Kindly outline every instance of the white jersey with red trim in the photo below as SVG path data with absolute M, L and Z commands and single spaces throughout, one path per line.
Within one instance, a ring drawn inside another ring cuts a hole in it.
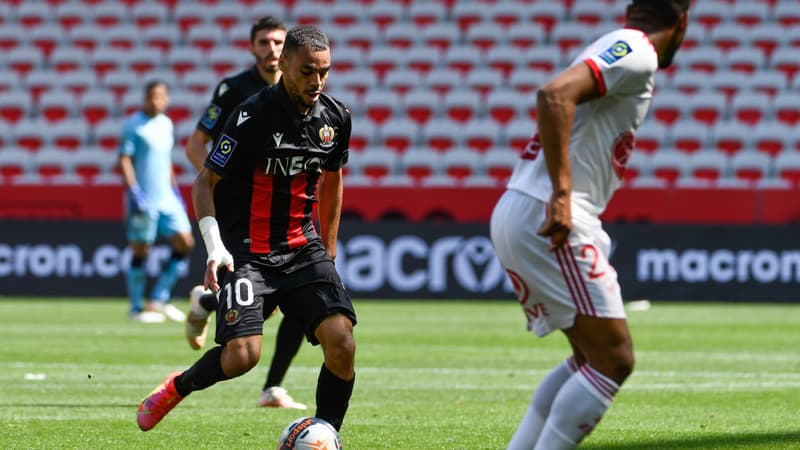
M 634 131 L 645 118 L 651 101 L 654 83 L 654 75 L 658 68 L 657 54 L 649 39 L 642 31 L 628 28 L 609 32 L 595 41 L 582 51 L 572 64 L 587 64 L 596 80 L 601 96 L 591 101 L 578 105 L 575 112 L 569 145 L 569 153 L 572 177 L 572 211 L 584 216 L 583 212 L 595 217 L 602 213 L 614 192 L 619 187 L 626 163 L 634 146 Z M 514 170 L 507 187 L 548 202 L 552 193 L 552 187 L 536 131 L 528 144 Z

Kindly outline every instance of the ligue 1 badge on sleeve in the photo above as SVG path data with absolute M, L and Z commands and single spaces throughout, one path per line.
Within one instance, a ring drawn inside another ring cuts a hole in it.
M 326 124 L 319 130 L 320 145 L 324 148 L 330 148 L 334 143 L 335 132 L 333 128 Z

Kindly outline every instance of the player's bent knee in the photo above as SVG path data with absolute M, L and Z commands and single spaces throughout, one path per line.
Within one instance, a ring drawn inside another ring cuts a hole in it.
M 261 343 L 261 339 L 240 338 L 231 340 L 227 343 L 223 351 L 222 362 L 225 374 L 232 377 L 239 376 L 245 373 L 257 365 L 260 359 Z

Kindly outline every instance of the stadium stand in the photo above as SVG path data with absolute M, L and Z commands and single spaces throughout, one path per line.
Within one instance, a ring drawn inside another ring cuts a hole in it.
M 30 152 L 61 147 L 76 155 L 114 152 L 121 119 L 140 103 L 142 84 L 156 75 L 169 81 L 173 101 L 170 113 L 184 136 L 221 76 L 234 73 L 251 62 L 247 48 L 250 21 L 256 14 L 277 14 L 291 23 L 316 23 L 331 34 L 334 66 L 328 90 L 345 100 L 354 114 L 353 156 L 347 175 L 363 186 L 385 177 L 384 185 L 402 186 L 402 177 L 425 178 L 428 186 L 487 186 L 507 176 L 512 156 L 529 141 L 536 113 L 534 93 L 589 39 L 620 23 L 626 0 L 566 0 L 362 1 L 284 0 L 269 2 L 207 0 L 202 7 L 190 1 L 23 1 L 1 0 L 0 9 L 0 122 L 4 131 L 1 150 Z M 800 7 L 796 0 L 704 0 L 693 5 L 690 30 L 673 68 L 658 75 L 655 98 L 649 116 L 637 134 L 637 148 L 626 176 L 626 189 L 642 186 L 689 185 L 694 178 L 724 181 L 742 179 L 753 189 L 796 181 L 796 155 L 800 150 L 797 128 L 800 119 L 800 60 L 796 57 L 800 39 Z M 429 176 L 409 175 L 407 154 L 421 145 L 439 157 Z M 96 183 L 93 168 L 79 177 L 88 187 Z M 95 172 L 110 179 L 106 165 Z M 75 177 L 63 177 L 64 182 L 75 183 Z M 66 161 L 64 174 L 72 171 Z

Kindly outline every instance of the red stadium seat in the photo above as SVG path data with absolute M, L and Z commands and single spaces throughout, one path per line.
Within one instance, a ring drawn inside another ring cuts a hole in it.
M 142 34 L 142 42 L 145 46 L 159 50 L 165 54 L 181 43 L 181 31 L 173 25 L 167 23 L 163 23 L 147 27 Z
M 638 153 L 642 153 L 651 154 L 666 146 L 668 141 L 668 130 L 666 126 L 657 121 L 646 121 L 635 131 L 635 148 Z
M 49 5 L 42 3 L 29 1 L 20 3 L 16 10 L 16 21 L 24 27 L 33 30 L 45 24 L 50 20 L 52 13 Z
M 434 67 L 438 65 L 442 58 L 443 54 L 439 49 L 423 46 L 415 46 L 409 50 L 405 57 L 406 66 L 410 69 L 422 74 L 427 75 Z
M 17 148 L 31 152 L 35 152 L 44 147 L 50 144 L 50 125 L 42 119 L 37 118 L 35 119 L 23 119 L 17 122 L 12 131 L 13 140 Z
M 27 30 L 18 24 L 10 23 L 4 23 L 0 28 L 0 50 L 9 51 L 18 48 L 27 43 Z
M 743 31 L 741 26 L 731 23 L 723 23 L 716 26 L 710 33 L 710 40 L 713 45 L 721 51 L 726 52 L 734 48 L 750 45 L 749 38 L 749 34 L 745 31 Z
M 707 127 L 698 123 L 690 119 L 677 122 L 672 126 L 672 141 L 676 150 L 685 153 L 694 153 L 708 146 L 708 136 L 709 132 Z
M 197 6 L 196 4 L 190 3 L 178 2 L 173 11 L 173 19 L 183 34 L 187 33 L 193 27 L 206 22 L 207 18 L 210 14 L 210 12 L 203 8 Z
M 719 151 L 730 156 L 749 148 L 752 146 L 752 131 L 733 120 L 716 123 L 712 128 L 710 137 L 712 146 Z
M 94 126 L 91 133 L 95 144 L 104 151 L 113 152 L 117 150 L 119 143 L 119 139 L 122 133 L 124 120 L 123 118 L 111 118 L 100 122 Z
M 562 66 L 562 51 L 556 46 L 549 45 L 551 46 L 536 46 L 531 48 L 522 55 L 521 61 L 525 68 L 540 70 L 547 72 L 552 72 Z
M 173 47 L 165 58 L 166 65 L 172 69 L 179 77 L 189 71 L 198 69 L 205 57 L 201 49 L 195 47 L 183 46 Z M 208 62 L 213 65 L 218 62 Z M 233 53 L 228 50 L 225 54 Z M 235 63 L 231 62 L 231 66 Z
M 791 150 L 791 145 L 788 137 L 791 136 L 792 128 L 779 122 L 771 121 L 765 121 L 758 124 L 754 130 L 752 130 L 754 147 L 757 151 L 768 155 L 774 157 L 782 152 Z
M 442 51 L 446 51 L 452 46 L 457 44 L 460 40 L 461 32 L 456 24 L 445 22 L 432 24 L 421 30 L 422 39 L 422 43 L 427 46 L 436 48 Z
M 451 120 L 462 124 L 468 122 L 478 115 L 481 107 L 481 100 L 473 92 L 462 89 L 457 89 L 446 93 L 443 100 L 444 111 L 447 117 Z
M 7 66 L 8 67 L 21 76 L 25 76 L 30 72 L 35 69 L 43 67 L 44 63 L 44 57 L 34 47 L 23 46 L 14 48 L 7 53 L 5 58 Z
M 779 1 L 774 5 L 773 14 L 777 23 L 785 27 L 791 27 L 800 24 L 800 4 L 789 1 Z
M 424 124 L 437 114 L 438 108 L 440 103 L 437 95 L 432 95 L 428 90 L 419 89 L 410 91 L 406 94 L 403 102 L 405 109 L 407 118 L 420 125 Z
M 485 52 L 489 52 L 498 47 L 505 44 L 506 40 L 505 30 L 492 23 L 480 23 L 474 25 L 466 31 L 464 38 L 467 43 L 478 49 Z
M 29 93 L 24 90 L 11 90 L 13 91 L 0 92 L 0 119 L 11 124 L 15 124 L 30 114 L 34 108 Z
M 403 153 L 409 148 L 416 145 L 418 140 L 419 126 L 410 120 L 402 118 L 388 120 L 383 126 L 378 129 L 379 136 L 378 143 L 383 146 L 392 150 L 396 153 Z
M 90 134 L 88 124 L 81 119 L 68 119 L 59 122 L 53 126 L 50 132 L 50 137 L 52 145 L 63 150 L 76 151 L 86 145 L 89 141 Z
M 771 6 L 764 2 L 740 1 L 733 4 L 730 13 L 732 19 L 737 25 L 745 27 L 752 27 L 767 22 L 770 18 L 770 12 Z
M 700 91 L 688 99 L 688 112 L 695 121 L 708 125 L 712 125 L 718 121 L 724 114 L 727 104 L 726 97 L 724 94 L 707 91 Z
M 441 22 L 446 18 L 447 10 L 445 6 L 439 3 L 431 2 L 414 2 L 409 5 L 408 14 L 410 20 L 418 26 L 425 27 Z
M 772 103 L 770 97 L 766 94 L 748 92 L 744 92 L 734 96 L 731 106 L 732 114 L 737 121 L 748 126 L 755 126 L 766 117 L 772 115 Z
M 412 23 L 402 21 L 393 23 L 387 26 L 384 31 L 384 42 L 390 47 L 405 50 L 414 50 L 428 47 L 420 47 L 419 43 L 422 39 L 420 34 L 421 30 L 417 26 Z M 377 5 L 383 3 L 377 3 Z
M 112 92 L 102 89 L 88 91 L 81 96 L 79 103 L 80 114 L 87 123 L 93 126 L 112 116 L 116 113 L 115 106 L 116 101 Z
M 507 35 L 508 44 L 516 49 L 527 50 L 545 44 L 547 36 L 544 29 L 541 25 L 530 22 L 521 22 L 513 25 L 508 28 Z M 498 5 L 507 3 L 498 3 Z
M 672 150 L 663 150 L 653 154 L 650 160 L 652 168 L 652 176 L 663 180 L 669 185 L 674 185 L 678 179 L 683 177 L 687 174 L 688 160 L 683 152 Z
M 512 90 L 499 89 L 488 92 L 486 103 L 488 117 L 496 123 L 503 125 L 507 124 L 520 116 L 520 110 L 519 105 L 520 97 L 519 93 Z
M 758 152 L 748 152 L 744 151 L 734 155 L 731 160 L 732 171 L 735 178 L 741 179 L 753 184 L 769 175 L 771 163 L 771 159 L 767 154 Z
M 225 41 L 223 31 L 218 25 L 212 24 L 207 24 L 203 23 L 192 27 L 186 34 L 186 41 L 190 46 L 198 49 L 206 53 Z
M 697 180 L 705 180 L 715 182 L 722 178 L 726 175 L 728 167 L 728 158 L 724 154 L 712 151 L 701 151 L 693 154 L 689 157 L 687 164 L 687 175 Z
M 398 69 L 387 73 L 383 81 L 385 86 L 389 88 L 392 91 L 403 96 L 409 92 L 415 89 L 422 84 L 423 80 L 422 76 L 418 72 L 402 69 Z
M 445 95 L 454 89 L 462 87 L 464 83 L 464 78 L 461 72 L 452 70 L 447 68 L 438 68 L 430 71 L 425 77 L 425 85 L 439 95 Z
M 158 3 L 144 2 L 134 4 L 131 8 L 130 13 L 133 19 L 133 23 L 141 30 L 144 30 L 148 28 L 168 21 L 170 12 L 166 5 Z
M 376 46 L 367 52 L 366 57 L 366 64 L 375 74 L 379 80 L 383 80 L 388 72 L 398 69 L 399 65 L 399 61 L 394 52 L 388 51 L 384 46 Z
M 367 7 L 366 16 L 370 21 L 382 29 L 387 30 L 391 26 L 398 23 L 403 19 L 404 11 L 403 5 L 393 2 L 374 2 Z
M 439 152 L 444 152 L 449 150 L 454 147 L 462 145 L 463 136 L 461 124 L 445 119 L 440 118 L 428 121 L 422 128 L 422 145 Z
M 800 93 L 794 92 L 788 92 L 776 97 L 774 105 L 775 111 L 775 118 L 782 123 L 792 126 L 800 125 L 800 108 L 797 107 L 800 105 Z
M 400 109 L 400 103 L 399 96 L 393 92 L 382 90 L 371 90 L 364 95 L 362 104 L 367 118 L 377 125 L 380 125 L 395 116 L 395 112 Z
M 490 68 L 476 68 L 467 73 L 465 81 L 467 87 L 478 94 L 483 98 L 491 92 L 501 88 L 504 84 L 503 74 L 500 72 Z
M 800 153 L 796 152 L 784 152 L 776 156 L 774 163 L 777 177 L 790 182 L 793 187 L 796 188 L 800 187 Z
M 526 119 L 519 119 L 511 122 L 505 127 L 505 135 L 507 146 L 520 153 L 527 145 L 531 139 L 536 128 L 536 124 Z
M 528 12 L 534 22 L 541 25 L 545 30 L 549 34 L 554 27 L 567 16 L 567 11 L 563 2 L 538 1 L 530 5 Z
M 692 20 L 699 23 L 706 29 L 711 30 L 721 23 L 727 21 L 728 16 L 730 13 L 730 6 L 723 2 L 705 1 L 693 5 L 691 13 L 692 15 Z
M 483 163 L 487 175 L 493 178 L 502 185 L 506 183 L 519 159 L 519 155 L 517 152 L 503 148 L 496 148 L 488 151 L 483 155 Z
M 653 99 L 651 108 L 653 117 L 659 122 L 668 126 L 672 126 L 675 123 L 685 118 L 687 113 L 687 103 L 686 96 L 681 93 L 674 91 L 663 91 L 656 94 Z
M 74 115 L 75 96 L 71 93 L 67 91 L 59 89 L 55 89 L 43 93 L 39 100 L 39 108 L 40 116 L 49 124 L 62 121 L 73 115 Z
M 88 67 L 88 61 L 89 59 L 87 51 L 80 48 L 62 46 L 54 49 L 49 58 L 50 65 L 55 71 L 60 73 L 78 70 Z
M 129 11 L 123 4 L 111 2 L 99 2 L 96 6 L 92 6 L 90 10 L 92 18 L 92 22 L 96 25 L 102 28 L 108 28 L 117 26 L 126 21 L 129 16 Z
M 88 15 L 85 6 L 75 2 L 65 2 L 58 5 L 55 12 L 55 20 L 62 28 L 67 31 L 80 24 L 84 23 Z
M 378 147 L 369 149 L 359 156 L 358 166 L 360 167 L 360 172 L 364 175 L 374 180 L 379 180 L 394 173 L 398 165 L 398 154 L 388 149 Z
M 774 22 L 767 22 L 751 27 L 749 31 L 752 47 L 762 52 L 765 58 L 770 57 L 774 50 L 788 44 L 788 39 L 789 35 L 783 27 L 776 26 Z
M 458 182 L 462 182 L 467 178 L 476 174 L 481 169 L 482 163 L 480 155 L 470 150 L 461 148 L 454 148 L 444 154 L 441 160 L 441 165 L 445 174 Z
M 399 165 L 404 174 L 411 178 L 416 183 L 418 183 L 426 178 L 430 177 L 437 173 L 442 166 L 442 156 L 434 151 L 423 147 L 415 147 L 403 153 L 399 158 Z
M 211 7 L 210 18 L 210 22 L 224 30 L 228 30 L 230 29 L 245 18 L 250 17 L 250 11 L 246 9 L 242 4 L 234 2 L 219 2 Z M 261 17 L 255 15 L 251 17 Z
M 0 180 L 10 183 L 14 182 L 18 178 L 31 171 L 31 159 L 29 154 L 22 150 L 16 150 L 8 149 L 0 152 Z
M 482 153 L 501 144 L 501 129 L 499 125 L 491 121 L 479 120 L 473 120 L 467 124 L 466 128 L 463 129 L 463 143 L 464 147 L 474 152 Z

